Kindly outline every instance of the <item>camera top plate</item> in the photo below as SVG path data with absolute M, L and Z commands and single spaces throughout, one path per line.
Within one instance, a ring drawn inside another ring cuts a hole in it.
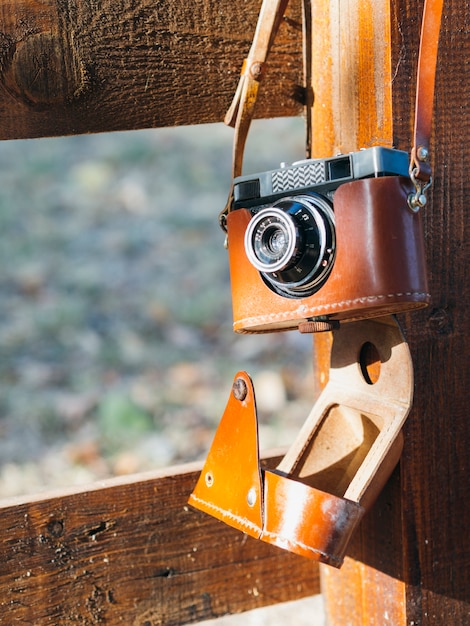
M 237 177 L 234 181 L 234 209 L 247 208 L 265 205 L 288 194 L 305 193 L 309 191 L 331 196 L 341 184 L 359 179 L 395 175 L 409 177 L 409 156 L 407 152 L 380 146 L 370 148 L 325 159 L 307 159 L 270 171 Z

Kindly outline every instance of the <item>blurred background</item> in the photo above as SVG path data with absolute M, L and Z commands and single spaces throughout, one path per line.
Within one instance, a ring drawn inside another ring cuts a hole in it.
M 313 404 L 311 337 L 294 332 L 257 336 L 241 336 L 233 334 L 228 261 L 217 219 L 229 191 L 233 131 L 222 124 L 74 137 L 7 142 L 0 145 L 0 452 L 0 497 L 22 494 L 205 458 L 229 394 L 233 378 L 238 369 L 246 369 L 254 378 L 261 423 L 261 448 L 290 444 Z M 304 157 L 304 130 L 301 118 L 255 122 L 246 150 L 245 173 L 263 171 Z

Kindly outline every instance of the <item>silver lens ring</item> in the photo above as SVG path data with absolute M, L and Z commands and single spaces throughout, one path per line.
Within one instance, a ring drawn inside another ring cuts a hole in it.
M 332 205 L 326 197 L 313 193 L 282 198 L 253 216 L 245 233 L 245 250 L 249 260 L 270 288 L 281 295 L 294 298 L 306 297 L 318 291 L 327 279 L 333 267 L 336 252 L 335 219 Z
M 334 262 L 336 249 L 335 224 L 335 219 L 333 210 L 328 202 L 321 196 L 316 194 L 314 195 L 300 195 L 295 197 L 296 201 L 302 203 L 309 211 L 313 219 L 318 232 L 319 240 L 319 248 L 317 252 L 318 256 L 316 262 L 311 267 L 309 274 L 301 280 L 297 282 L 293 281 L 288 285 L 284 283 L 281 287 L 286 294 L 295 297 L 301 296 L 305 293 L 310 293 L 316 290 L 316 286 L 321 286 L 330 273 Z M 275 278 L 271 277 L 272 282 L 281 286 Z
M 292 217 L 280 208 L 269 207 L 262 210 L 252 218 L 245 233 L 245 248 L 248 259 L 258 271 L 271 273 L 283 270 L 291 263 L 297 249 L 299 236 L 298 230 Z

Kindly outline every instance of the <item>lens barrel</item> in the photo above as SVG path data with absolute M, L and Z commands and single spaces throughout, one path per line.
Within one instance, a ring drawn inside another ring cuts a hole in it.
M 316 292 L 326 280 L 333 266 L 335 253 L 335 238 L 334 215 L 331 203 L 321 195 L 311 194 L 284 198 L 261 210 L 252 217 L 245 234 L 245 248 L 248 259 L 259 272 L 269 287 L 281 295 L 288 297 L 305 297 Z
M 250 223 L 246 239 L 250 244 L 247 249 L 247 253 L 250 260 L 259 271 L 272 272 L 285 269 L 291 265 L 293 259 L 297 256 L 301 235 L 294 220 L 280 208 L 270 207 L 259 212 Z

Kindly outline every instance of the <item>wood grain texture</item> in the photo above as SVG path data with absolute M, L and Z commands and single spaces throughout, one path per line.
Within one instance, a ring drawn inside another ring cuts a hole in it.
M 362 626 L 372 624 L 387 624 L 398 626 L 407 624 L 406 619 L 405 583 L 353 559 L 346 559 L 341 572 L 326 567 L 322 568 L 321 576 L 326 608 L 326 617 L 328 625 L 340 624 L 350 626 Z M 337 589 L 345 579 L 348 585 L 341 585 L 342 594 L 338 594 Z
M 470 17 L 467 6 L 457 0 L 445 1 L 440 43 L 435 101 L 434 130 L 431 145 L 434 180 L 431 202 L 424 212 L 432 303 L 425 313 L 406 318 L 406 327 L 415 365 L 416 390 L 414 412 L 405 429 L 405 446 L 402 464 L 405 572 L 407 585 L 408 619 L 418 624 L 470 624 L 470 473 L 468 399 L 470 380 L 468 357 L 470 353 L 470 293 L 468 275 L 470 260 L 468 201 L 470 190 L 467 167 L 470 157 L 470 113 L 467 104 L 470 97 Z M 396 84 L 394 98 L 397 144 L 404 146 L 411 128 L 409 77 L 415 72 L 416 52 L 416 30 L 420 16 L 411 3 L 400 0 L 396 6 Z
M 313 156 L 326 157 L 343 152 L 347 152 L 376 145 L 392 146 L 392 122 L 390 34 L 390 2 L 381 0 L 318 0 L 312 3 L 313 58 L 312 82 L 315 104 L 312 111 Z
M 316 156 L 329 156 L 340 151 L 350 151 L 373 145 L 393 146 L 390 1 L 361 2 L 354 0 L 320 0 L 312 5 L 312 19 L 315 29 L 312 81 L 315 94 L 315 106 L 312 112 L 313 152 Z M 329 626 L 359 626 L 369 624 L 392 624 L 396 626 L 406 626 L 405 584 L 403 580 L 401 505 L 399 474 L 396 470 L 392 478 L 364 519 L 348 550 L 349 556 L 341 570 L 333 572 L 325 566 L 320 567 L 326 614 Z M 316 341 L 316 371 L 320 373 L 320 380 L 327 378 L 327 367 L 330 348 L 327 341 Z
M 138 626 L 176 625 L 189 623 L 311 595 L 319 592 L 318 569 L 312 562 L 254 540 L 216 520 L 187 506 L 187 499 L 196 481 L 198 472 L 172 469 L 165 475 L 160 473 L 123 480 L 112 480 L 78 492 L 63 493 L 30 500 L 16 500 L 1 507 L 2 539 L 0 546 L 0 624 L 49 624 L 122 624 Z
M 466 168 L 470 153 L 470 115 L 466 104 L 470 96 L 470 28 L 468 8 L 456 0 L 444 4 L 435 101 L 434 131 L 431 144 L 434 181 L 431 201 L 424 211 L 425 229 L 432 304 L 427 310 L 399 317 L 412 350 L 415 373 L 414 408 L 404 427 L 405 446 L 400 466 L 382 495 L 366 517 L 351 547 L 351 559 L 340 572 L 321 571 L 329 625 L 362 624 L 466 625 L 470 622 L 470 457 L 467 452 L 470 435 L 467 394 L 470 387 L 470 376 L 467 361 L 470 349 L 468 268 L 470 261 L 467 209 L 470 190 Z M 394 0 L 390 4 L 391 75 L 385 75 L 378 102 L 389 92 L 393 115 L 392 143 L 399 149 L 410 150 L 412 140 L 416 70 L 422 1 Z M 352 138 L 350 149 L 357 149 L 374 138 L 367 129 L 368 121 L 341 119 L 348 128 L 338 130 L 331 115 L 323 126 L 322 150 L 332 150 L 346 137 Z M 335 103 L 343 111 L 348 109 L 347 100 Z M 404 611 L 393 614 L 401 605 Z
M 43 0 L 4 0 L 0 6 L 0 139 L 71 134 L 221 121 L 235 91 L 243 59 L 249 50 L 261 3 L 245 0 L 241 2 L 198 0 L 187 2 L 168 0 Z M 275 44 L 261 91 L 259 109 L 260 115 L 270 117 L 292 115 L 300 113 L 299 86 L 302 82 L 301 43 L 301 18 L 298 1 L 292 2 Z

